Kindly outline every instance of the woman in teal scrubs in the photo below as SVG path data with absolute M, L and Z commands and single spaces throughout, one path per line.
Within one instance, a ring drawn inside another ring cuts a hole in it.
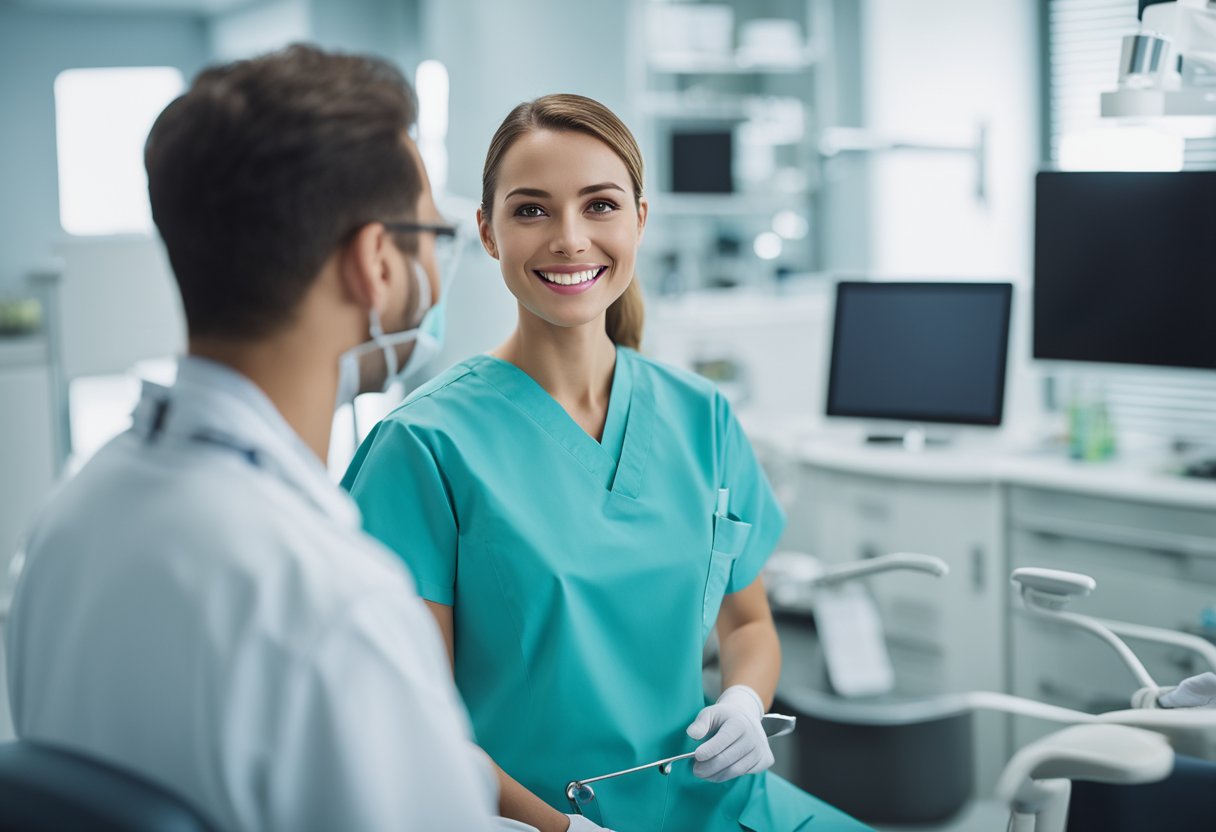
M 785 523 L 767 481 L 725 399 L 709 382 L 639 355 L 643 303 L 633 269 L 647 214 L 640 153 L 627 128 L 601 104 L 579 96 L 557 95 L 517 106 L 493 137 L 484 172 L 479 234 L 519 304 L 518 328 L 496 351 L 464 361 L 417 390 L 363 444 L 343 481 L 363 511 L 365 526 L 406 560 L 449 645 L 456 682 L 468 706 L 478 741 L 500 769 L 501 812 L 549 832 L 602 828 L 572 812 L 563 789 L 568 783 L 697 749 L 697 761 L 677 763 L 667 777 L 652 769 L 595 784 L 597 822 L 618 832 L 749 830 L 850 830 L 867 828 L 774 775 L 759 718 L 772 698 L 780 670 L 779 646 L 759 574 Z M 725 693 L 709 704 L 702 683 L 702 647 L 717 627 Z

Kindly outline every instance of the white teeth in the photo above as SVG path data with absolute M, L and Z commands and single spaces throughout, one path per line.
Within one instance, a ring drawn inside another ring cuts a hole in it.
M 599 268 L 572 273 L 563 273 L 539 272 L 543 278 L 553 283 L 561 285 L 573 285 L 582 283 L 590 280 L 596 277 L 600 272 Z

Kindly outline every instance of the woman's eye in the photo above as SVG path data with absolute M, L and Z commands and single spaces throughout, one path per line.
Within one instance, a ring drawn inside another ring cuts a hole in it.
M 516 217 L 517 216 L 530 218 L 544 216 L 544 211 L 540 206 L 534 205 L 525 205 L 518 208 L 515 212 Z
M 589 210 L 594 213 L 604 214 L 616 210 L 617 206 L 611 202 L 603 200 L 596 200 L 588 206 Z

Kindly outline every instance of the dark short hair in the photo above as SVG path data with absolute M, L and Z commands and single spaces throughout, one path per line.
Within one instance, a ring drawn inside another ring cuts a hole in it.
M 413 216 L 422 185 L 421 171 L 402 140 L 417 115 L 413 92 L 400 71 L 386 61 L 369 57 L 329 53 L 300 44 L 278 52 L 203 70 L 187 91 L 159 115 L 146 142 L 145 159 L 153 218 L 162 237 L 180 289 L 190 334 L 255 339 L 287 323 L 329 256 L 359 228 L 372 221 Z

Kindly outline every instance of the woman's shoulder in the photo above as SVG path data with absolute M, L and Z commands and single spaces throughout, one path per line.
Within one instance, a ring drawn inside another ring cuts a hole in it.
M 486 404 L 478 400 L 494 396 L 496 392 L 479 378 L 478 369 L 487 361 L 494 360 L 484 355 L 477 355 L 461 361 L 440 373 L 418 387 L 385 417 L 385 421 L 392 421 L 408 425 L 444 427 L 449 427 L 459 422 L 459 413 L 476 412 Z
M 637 372 L 644 373 L 649 376 L 657 394 L 664 393 L 677 396 L 695 402 L 716 406 L 722 398 L 721 391 L 711 380 L 697 373 L 663 362 L 630 349 L 622 349 L 631 360 Z

